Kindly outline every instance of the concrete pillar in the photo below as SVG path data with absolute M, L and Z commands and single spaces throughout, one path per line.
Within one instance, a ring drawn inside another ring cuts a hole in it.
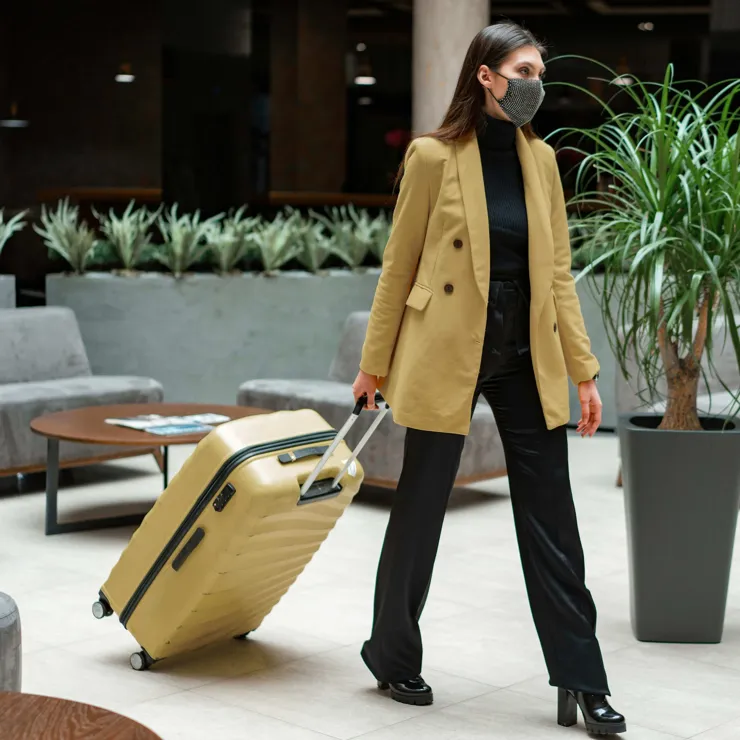
M 276 0 L 273 4 L 271 27 L 270 140 L 270 189 L 282 191 L 341 191 L 345 177 L 346 159 L 346 118 L 347 82 L 346 78 L 347 0 Z
M 740 2 L 736 0 L 712 0 L 711 9 L 709 49 L 708 61 L 709 71 L 708 77 L 710 82 L 733 79 L 740 77 Z
M 413 19 L 413 132 L 419 134 L 436 129 L 440 124 L 453 95 L 464 57 L 471 41 L 478 32 L 490 23 L 490 0 L 414 0 Z

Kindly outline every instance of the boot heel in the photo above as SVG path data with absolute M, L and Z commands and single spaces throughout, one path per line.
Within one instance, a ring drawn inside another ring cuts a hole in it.
M 573 726 L 577 724 L 577 701 L 575 695 L 566 689 L 558 688 L 558 714 L 557 721 L 560 726 L 569 727 Z

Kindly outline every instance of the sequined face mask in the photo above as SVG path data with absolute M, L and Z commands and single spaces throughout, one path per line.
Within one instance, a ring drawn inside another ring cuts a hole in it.
M 490 88 L 486 88 L 491 96 L 498 104 L 517 129 L 530 122 L 534 117 L 540 107 L 545 96 L 545 92 L 542 80 L 538 79 L 509 78 L 496 72 L 500 76 L 508 81 L 506 93 L 500 99 L 495 96 Z

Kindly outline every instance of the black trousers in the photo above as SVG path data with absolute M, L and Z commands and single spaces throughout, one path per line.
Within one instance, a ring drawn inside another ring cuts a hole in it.
M 494 413 L 505 451 L 515 526 L 530 605 L 552 686 L 609 695 L 601 651 L 595 634 L 596 610 L 585 580 L 584 559 L 570 485 L 566 427 L 547 430 L 536 386 L 529 347 L 529 307 L 528 286 L 520 282 L 496 281 L 491 283 L 482 363 L 473 408 L 482 392 Z M 393 682 L 413 678 L 421 673 L 422 645 L 419 622 L 428 591 L 449 496 L 454 484 L 465 439 L 462 435 L 408 429 L 405 437 L 404 462 L 385 537 L 377 576 L 372 634 L 361 650 L 365 663 L 378 680 Z

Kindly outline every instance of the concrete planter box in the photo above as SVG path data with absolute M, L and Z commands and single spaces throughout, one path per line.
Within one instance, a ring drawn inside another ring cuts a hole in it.
M 0 309 L 15 308 L 16 306 L 16 291 L 15 276 L 11 275 L 0 275 Z
M 284 272 L 271 277 L 251 273 L 230 275 L 194 274 L 178 279 L 157 272 L 126 276 L 95 272 L 83 276 L 49 275 L 46 280 L 47 304 L 71 307 L 76 314 L 94 374 L 135 374 L 153 377 L 164 384 L 166 401 L 235 403 L 239 384 L 251 378 L 326 378 L 346 316 L 356 310 L 370 309 L 380 270 L 371 269 L 361 272 L 334 270 L 320 276 L 302 272 Z
M 593 352 L 600 362 L 601 370 L 598 385 L 603 404 L 601 429 L 616 429 L 618 425 L 618 417 L 616 399 L 616 377 L 620 371 L 608 340 L 602 317 L 600 299 L 602 292 L 599 287 L 603 285 L 603 276 L 597 274 L 595 278 L 597 287 L 595 291 L 590 276 L 575 284 Z M 577 389 L 569 382 L 570 394 L 571 424 L 576 424 L 581 415 Z

